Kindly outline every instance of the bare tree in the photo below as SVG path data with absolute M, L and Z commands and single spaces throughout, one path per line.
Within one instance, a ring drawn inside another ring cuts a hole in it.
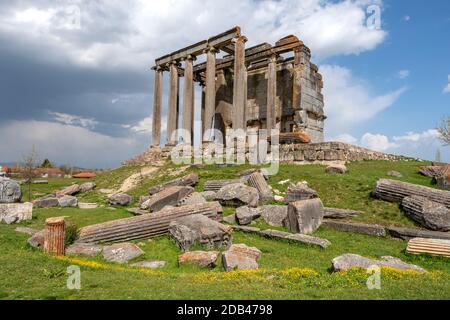
M 443 141 L 444 145 L 450 145 L 450 117 L 449 115 L 446 119 L 444 118 L 441 123 L 437 129 L 440 134 L 440 139 Z
M 23 166 L 24 164 L 23 177 L 28 187 L 28 202 L 32 201 L 31 200 L 31 187 L 33 179 L 35 176 L 35 169 L 37 165 L 37 153 L 34 146 L 33 146 L 32 150 L 27 154 L 23 156 Z

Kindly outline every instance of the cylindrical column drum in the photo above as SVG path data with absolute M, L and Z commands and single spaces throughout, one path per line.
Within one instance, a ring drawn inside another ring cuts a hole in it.
M 65 224 L 64 217 L 52 217 L 46 219 L 45 223 L 44 246 L 44 252 L 51 254 L 58 255 L 65 255 Z

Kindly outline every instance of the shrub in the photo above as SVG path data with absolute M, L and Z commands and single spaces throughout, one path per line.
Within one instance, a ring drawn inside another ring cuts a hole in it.
M 65 246 L 68 246 L 75 242 L 78 238 L 79 234 L 78 228 L 76 224 L 72 223 L 68 222 L 70 223 L 67 223 L 65 231 Z

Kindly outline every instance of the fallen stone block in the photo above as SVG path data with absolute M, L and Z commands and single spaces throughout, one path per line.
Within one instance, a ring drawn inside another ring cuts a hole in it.
M 65 249 L 65 254 L 68 255 L 78 255 L 95 256 L 103 251 L 103 247 L 98 245 L 92 244 L 82 243 L 78 243 L 76 242 Z
M 307 185 L 302 183 L 298 183 L 295 185 L 293 185 L 289 187 L 286 193 L 286 195 L 284 199 L 284 202 L 288 203 L 303 200 L 318 198 L 318 193 Z
M 398 203 L 400 204 L 405 197 L 412 196 L 421 196 L 429 199 L 432 201 L 443 204 L 448 208 L 450 208 L 450 191 L 441 190 L 419 185 L 388 179 L 381 179 L 377 181 L 375 188 L 372 193 L 374 197 L 387 201 Z
M 79 238 L 78 242 L 94 243 L 97 242 L 115 242 L 150 238 L 168 233 L 169 224 L 172 221 L 182 217 L 194 214 L 202 214 L 216 220 L 221 220 L 222 208 L 218 202 L 208 202 L 208 203 L 197 205 L 190 205 L 165 209 L 159 211 L 154 213 L 121 219 L 114 220 L 107 222 L 84 227 L 80 229 Z
M 380 225 L 374 224 L 369 224 L 357 222 L 340 221 L 328 220 L 324 220 L 322 224 L 335 230 L 347 232 L 351 232 L 376 236 L 382 237 L 386 236 L 386 231 L 384 227 Z
M 169 226 L 169 233 L 183 252 L 189 251 L 190 247 L 196 244 L 199 244 L 208 248 L 208 249 L 219 248 L 228 248 L 231 244 L 231 239 L 232 227 L 224 225 L 201 214 L 196 214 L 177 219 L 171 222 Z
M 216 198 L 221 204 L 231 206 L 238 207 L 247 205 L 252 207 L 256 207 L 259 202 L 259 194 L 256 188 L 247 186 L 241 183 L 237 183 L 233 184 L 230 184 L 223 187 L 216 193 Z
M 428 254 L 438 256 L 450 257 L 450 240 L 435 239 L 417 238 L 412 238 L 408 243 L 407 247 L 406 252 L 412 254 Z
M 328 247 L 331 243 L 329 240 L 325 239 L 297 233 L 298 234 L 291 234 L 285 237 L 285 239 L 310 245 L 320 246 L 320 247 L 324 248 Z
M 8 178 L 0 177 L 0 203 L 10 203 L 19 202 L 21 199 L 21 194 L 22 196 L 20 184 L 17 182 Z
M 227 223 L 232 224 L 236 223 L 236 218 L 235 214 L 233 214 L 223 217 L 223 221 Z
M 133 201 L 133 197 L 130 196 L 130 195 L 123 193 L 117 193 L 119 194 L 114 194 L 108 197 L 108 203 L 111 205 L 115 205 L 124 206 L 128 205 Z
M 216 192 L 212 191 L 204 191 L 200 193 L 207 201 L 213 201 L 216 197 Z
M 195 186 L 198 182 L 198 175 L 195 173 L 191 173 L 187 175 L 180 178 L 175 179 L 159 185 L 151 188 L 149 190 L 149 194 L 152 195 L 162 191 L 167 188 L 175 186 Z
M 288 236 L 292 235 L 291 233 L 283 231 L 268 229 L 258 232 L 260 233 L 258 234 L 271 238 L 277 238 L 284 239 Z
M 58 197 L 62 197 L 67 195 L 71 195 L 70 196 L 78 193 L 82 190 L 81 189 L 80 185 L 76 184 L 69 186 L 55 192 L 57 198 Z
M 254 247 L 250 247 L 244 244 L 235 244 L 230 247 L 230 249 L 224 252 L 222 256 L 222 262 L 223 268 L 227 271 L 231 271 L 236 269 L 241 270 L 258 269 L 258 261 L 261 255 L 261 251 Z
M 83 192 L 87 192 L 92 190 L 96 188 L 96 184 L 93 182 L 87 182 L 80 185 L 80 191 Z
M 58 198 L 58 202 L 59 206 L 64 207 L 76 207 L 78 204 L 78 200 L 76 197 L 68 195 L 61 196 L 63 197 Z
M 359 211 L 352 210 L 348 209 L 344 209 L 334 208 L 325 207 L 324 210 L 324 218 L 335 219 L 345 218 L 350 217 L 355 217 L 360 215 L 362 213 Z
M 398 269 L 403 270 L 409 270 L 416 271 L 421 273 L 426 272 L 426 270 L 416 265 L 408 264 L 397 258 L 388 256 L 381 257 L 381 260 L 374 260 L 366 258 L 356 254 L 347 253 L 337 257 L 332 260 L 332 270 L 336 272 L 348 270 L 352 268 L 361 268 L 365 269 L 369 268 L 373 266 L 382 267 L 389 267 Z
M 445 239 L 450 240 L 450 232 L 442 232 L 426 230 L 409 228 L 405 228 L 392 226 L 388 226 L 387 229 L 390 235 L 393 237 L 399 238 L 405 240 L 409 240 L 416 237 L 423 238 L 428 238 Z
M 27 241 L 30 246 L 37 248 L 43 248 L 44 244 L 44 238 L 45 234 L 44 230 L 42 230 L 32 235 Z
M 149 200 L 148 200 L 139 207 L 144 210 L 149 210 L 153 212 L 158 211 L 167 206 L 173 206 L 178 205 L 178 202 L 195 191 L 192 187 L 188 187 L 172 186 L 165 189 L 157 193 L 152 195 Z
M 204 191 L 212 191 L 216 192 L 220 190 L 223 187 L 227 185 L 233 184 L 242 183 L 242 180 L 240 179 L 230 179 L 226 180 L 212 180 L 206 181 L 204 187 Z
M 81 209 L 93 209 L 98 208 L 98 204 L 96 203 L 88 203 L 78 202 L 78 207 Z
M 430 200 L 424 197 L 418 196 L 410 196 L 404 198 L 401 206 L 404 211 L 408 216 L 428 229 L 436 231 L 443 231 L 445 232 L 450 230 L 450 209 L 444 205 Z
M 396 177 L 400 178 L 403 177 L 401 173 L 397 171 L 392 171 L 394 170 L 387 172 L 388 177 L 389 176 Z
M 53 196 L 49 196 L 45 197 L 36 199 L 31 203 L 33 203 L 33 207 L 38 208 L 45 208 L 59 206 L 59 203 L 58 198 L 57 198 Z
M 326 173 L 332 173 L 343 174 L 347 173 L 348 170 L 346 166 L 342 164 L 331 164 L 325 169 Z
M 136 244 L 130 243 L 117 243 L 112 245 L 103 247 L 103 258 L 108 261 L 115 262 L 124 263 L 129 261 L 144 254 L 144 253 Z
M 23 233 L 31 235 L 33 235 L 40 231 L 40 230 L 28 227 L 18 227 L 14 230 L 17 232 Z
M 240 231 L 248 233 L 258 233 L 262 230 L 260 228 L 254 227 L 242 226 L 234 225 L 232 226 L 233 230 L 235 230 Z
M 436 176 L 436 182 L 439 187 L 446 190 L 450 190 L 450 165 L 446 165 L 440 174 Z
M 216 266 L 216 262 L 221 252 L 215 251 L 190 251 L 182 254 L 178 257 L 178 263 L 181 264 L 187 263 L 199 266 L 205 268 L 213 268 Z
M 205 203 L 207 202 L 205 198 L 198 192 L 194 192 L 190 194 L 178 201 L 177 205 L 179 206 L 188 205 Z
M 128 208 L 127 211 L 136 216 L 139 215 L 149 214 L 150 212 L 146 210 L 144 210 L 140 208 Z
M 259 208 L 251 208 L 247 206 L 241 206 L 236 209 L 235 217 L 239 225 L 247 225 L 251 223 L 254 220 L 260 217 L 261 215 L 261 209 Z
M 259 193 L 259 199 L 263 201 L 266 201 L 273 200 L 273 194 L 262 173 L 258 172 L 253 172 L 249 177 L 248 181 L 249 185 L 257 189 Z
M 146 261 L 142 261 L 131 264 L 131 266 L 136 267 L 154 269 L 156 269 L 165 267 L 167 263 L 166 261 L 154 260 L 144 260 Z
M 313 232 L 320 227 L 323 218 L 324 212 L 324 208 L 322 202 L 318 197 L 314 199 L 304 200 L 299 201 L 291 202 L 288 207 L 288 213 L 286 221 L 286 225 L 292 233 L 297 233 L 308 234 Z
M 423 175 L 428 177 L 435 178 L 440 175 L 443 169 L 443 166 L 421 166 L 419 169 L 419 173 Z
M 288 211 L 288 207 L 286 204 L 285 206 L 281 205 L 265 205 L 261 207 L 261 216 L 266 223 L 272 226 L 283 226 L 286 224 L 285 221 L 287 217 Z
M 33 204 L 28 202 L 24 203 L 4 203 L 0 204 L 0 222 L 3 221 L 8 224 L 16 223 L 20 223 L 22 221 L 27 220 L 31 220 L 32 216 Z

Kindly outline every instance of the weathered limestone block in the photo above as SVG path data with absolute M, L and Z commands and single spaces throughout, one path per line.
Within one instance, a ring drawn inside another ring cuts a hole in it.
M 62 207 L 76 207 L 78 204 L 78 200 L 76 197 L 68 195 L 66 195 L 59 198 L 58 199 L 58 205 Z
M 216 199 L 223 205 L 228 205 L 236 207 L 247 205 L 252 207 L 256 207 L 259 202 L 259 194 L 258 190 L 252 187 L 247 186 L 241 183 L 235 183 L 226 185 L 219 190 L 216 195 Z
M 343 218 L 359 216 L 362 212 L 348 209 L 333 208 L 325 207 L 324 210 L 324 218 L 336 219 Z
M 24 233 L 31 235 L 33 235 L 39 232 L 40 230 L 28 227 L 18 227 L 14 230 L 17 232 Z
M 103 258 L 108 261 L 123 263 L 125 263 L 144 254 L 144 253 L 136 244 L 132 243 L 117 243 L 112 245 L 103 247 Z
M 327 165 L 326 172 L 329 173 L 334 173 L 343 174 L 347 173 L 348 170 L 346 166 L 342 164 L 332 164 L 328 166 Z
M 149 211 L 138 208 L 128 208 L 127 211 L 136 216 L 139 215 L 149 214 L 150 213 Z
M 259 208 L 253 208 L 246 206 L 241 206 L 236 209 L 235 217 L 239 225 L 247 225 L 251 223 L 254 220 L 260 217 L 261 215 L 261 209 Z
M 116 205 L 125 206 L 129 204 L 133 201 L 133 199 L 130 195 L 123 193 L 117 193 L 119 194 L 114 194 L 108 197 L 108 203 L 111 205 Z
M 287 217 L 288 211 L 288 206 L 270 205 L 266 205 L 261 207 L 261 215 L 265 222 L 273 226 L 283 226 L 285 225 L 285 221 Z
M 262 230 L 260 228 L 254 227 L 244 226 L 234 225 L 232 226 L 233 230 L 236 230 L 248 233 L 258 233 Z
M 420 229 L 406 228 L 392 226 L 388 226 L 387 229 L 390 235 L 393 237 L 399 238 L 405 240 L 409 240 L 417 237 L 422 238 L 426 238 L 445 239 L 450 240 L 450 232 L 443 232 L 424 230 Z
M 17 182 L 8 178 L 6 178 L 0 177 L 0 203 L 10 203 L 19 202 L 21 198 L 21 191 L 20 184 Z
M 236 215 L 234 214 L 233 214 L 223 217 L 223 221 L 227 223 L 232 224 L 236 223 Z
M 197 265 L 201 267 L 208 268 L 213 268 L 216 266 L 216 262 L 221 252 L 215 251 L 190 251 L 182 254 L 178 257 L 178 263 L 181 264 L 187 263 Z
M 216 197 L 216 192 L 212 191 L 204 191 L 200 193 L 207 201 L 213 201 Z
M 87 192 L 92 190 L 95 189 L 96 185 L 94 182 L 87 182 L 85 183 L 84 183 L 80 186 L 81 192 Z
M 340 221 L 328 220 L 324 220 L 322 224 L 333 229 L 341 231 L 358 233 L 370 235 L 375 236 L 384 237 L 386 234 L 385 228 L 383 226 L 375 224 L 369 224 L 356 222 Z
M 403 177 L 401 173 L 397 171 L 392 171 L 394 170 L 387 172 L 388 177 L 389 176 L 396 177 L 400 178 Z
M 165 267 L 167 263 L 166 261 L 154 260 L 145 260 L 143 261 L 142 261 L 131 264 L 131 266 L 136 267 L 143 268 L 156 269 Z
M 98 245 L 93 244 L 79 243 L 75 243 L 66 248 L 66 255 L 78 255 L 95 256 L 99 254 L 103 251 L 103 247 Z
M 296 201 L 309 199 L 318 198 L 318 193 L 314 190 L 303 183 L 298 183 L 295 185 L 293 185 L 289 187 L 286 193 L 286 195 L 283 202 L 287 202 L 287 203 Z
M 81 190 L 81 189 L 80 185 L 76 184 L 69 186 L 57 191 L 56 192 L 56 197 L 62 197 L 66 195 L 73 195 L 80 192 Z
M 195 173 L 191 173 L 187 175 L 180 178 L 175 179 L 157 186 L 153 187 L 149 189 L 149 194 L 152 195 L 162 191 L 167 188 L 175 186 L 195 186 L 198 182 L 198 175 Z
M 297 233 L 308 234 L 314 232 L 321 225 L 324 213 L 324 208 L 322 202 L 318 197 L 314 199 L 303 200 L 291 202 L 288 207 L 288 213 L 286 221 L 287 226 L 291 232 Z
M 324 248 L 328 247 L 331 243 L 329 240 L 308 235 L 298 233 L 296 234 L 291 234 L 285 237 L 285 239 L 310 245 L 318 246 L 322 248 Z
M 78 202 L 78 207 L 81 209 L 93 209 L 98 208 L 98 204 L 96 203 L 88 203 Z
M 226 271 L 231 271 L 236 269 L 243 270 L 254 269 L 258 269 L 258 261 L 261 255 L 261 251 L 254 247 L 250 247 L 244 244 L 235 244 L 230 247 L 230 249 L 224 252 L 222 256 L 222 265 Z
M 446 190 L 450 190 L 450 165 L 448 165 L 444 167 L 442 171 L 436 178 L 437 185 L 441 188 Z
M 407 253 L 416 254 L 428 254 L 432 255 L 450 257 L 450 240 L 435 239 L 417 238 L 412 238 L 408 243 L 406 251 Z
M 444 167 L 442 166 L 421 166 L 419 169 L 419 173 L 423 175 L 428 177 L 435 178 L 441 175 L 442 171 Z
M 194 192 L 194 190 L 192 187 L 176 186 L 165 188 L 165 189 L 157 193 L 152 195 L 149 200 L 148 200 L 141 205 L 140 208 L 145 210 L 158 211 L 167 206 L 173 206 L 177 205 L 180 200 Z
M 216 220 L 220 219 L 222 211 L 221 205 L 217 202 L 208 202 L 208 203 L 197 205 L 189 205 L 164 209 L 154 213 L 141 215 L 123 219 L 114 220 L 107 222 L 81 228 L 78 242 L 94 243 L 99 242 L 117 242 L 127 240 L 131 240 L 144 239 L 168 233 L 169 224 L 172 221 L 182 217 L 194 214 L 202 214 Z
M 387 179 L 381 179 L 377 181 L 375 188 L 372 193 L 373 196 L 380 199 L 392 202 L 401 203 L 403 199 L 408 196 L 413 196 L 413 195 L 425 197 L 435 202 L 443 204 L 448 208 L 450 208 L 450 191 L 441 190 L 432 188 L 409 183 L 399 181 Z
M 224 225 L 201 214 L 196 214 L 177 219 L 171 222 L 169 226 L 169 232 L 171 236 L 176 242 L 179 247 L 184 251 L 189 251 L 190 247 L 196 244 L 203 245 L 210 249 L 215 248 L 228 248 L 231 244 L 231 239 L 232 227 Z
M 259 234 L 270 238 L 277 238 L 284 239 L 289 236 L 293 234 L 288 232 L 277 230 L 267 229 L 259 232 Z
M 397 258 L 388 256 L 381 257 L 381 260 L 374 260 L 366 258 L 356 254 L 351 254 L 347 253 L 337 257 L 332 260 L 332 268 L 334 272 L 344 271 L 353 268 L 361 268 L 366 269 L 372 266 L 385 267 L 389 267 L 398 269 L 403 270 L 409 270 L 416 271 L 421 273 L 426 272 L 426 270 L 416 265 L 408 264 Z
M 444 205 L 430 200 L 424 197 L 418 196 L 411 196 L 409 197 L 405 197 L 402 202 L 402 208 L 408 216 L 428 229 L 436 231 L 450 231 L 450 209 Z
M 240 179 L 229 179 L 227 180 L 210 180 L 205 182 L 204 189 L 206 191 L 212 191 L 216 192 L 220 190 L 223 187 L 227 185 L 240 183 L 243 181 Z
M 28 202 L 25 203 L 6 203 L 0 204 L 0 222 L 3 221 L 7 224 L 18 223 L 24 220 L 32 220 L 32 214 L 33 204 Z
M 186 205 L 199 204 L 207 202 L 205 198 L 198 192 L 194 192 L 190 194 L 178 201 L 177 205 L 179 206 Z
M 35 199 L 33 202 L 33 207 L 40 208 L 45 208 L 59 206 L 59 203 L 58 198 L 52 195 L 41 198 Z
M 43 248 L 44 246 L 44 241 L 45 231 L 43 230 L 40 231 L 32 235 L 27 241 L 30 246 L 37 248 Z
M 273 194 L 262 173 L 258 172 L 253 172 L 249 177 L 248 181 L 249 185 L 257 189 L 259 193 L 259 197 L 261 201 L 273 200 Z

